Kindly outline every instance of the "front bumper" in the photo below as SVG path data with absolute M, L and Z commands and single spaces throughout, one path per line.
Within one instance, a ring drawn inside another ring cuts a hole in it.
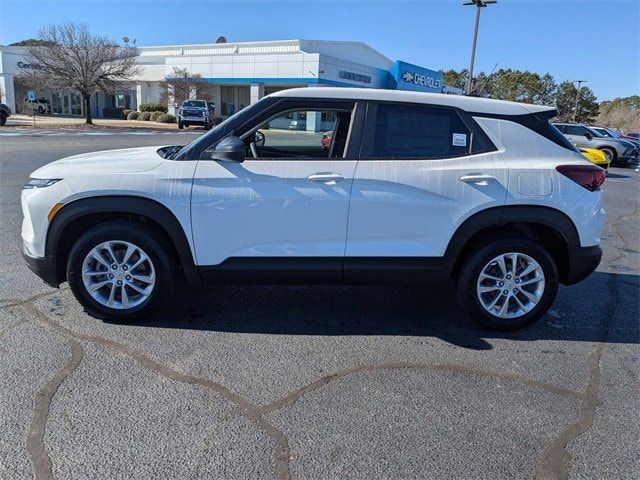
M 600 263 L 602 256 L 602 251 L 599 245 L 587 247 L 581 247 L 573 250 L 570 254 L 570 258 L 569 267 L 565 284 L 570 285 L 580 282 L 585 279 L 594 272 Z
M 179 122 L 185 124 L 195 124 L 204 125 L 208 123 L 208 118 L 206 117 L 195 117 L 183 116 L 185 117 L 180 116 L 179 118 Z
M 30 255 L 27 251 L 24 245 L 22 247 L 22 256 L 30 270 L 43 280 L 47 284 L 52 287 L 57 288 L 59 287 L 60 283 L 57 275 L 56 262 L 54 257 L 35 257 Z
M 628 165 L 633 163 L 637 163 L 640 159 L 639 157 L 635 156 L 619 156 L 615 162 L 615 163 L 619 164 Z

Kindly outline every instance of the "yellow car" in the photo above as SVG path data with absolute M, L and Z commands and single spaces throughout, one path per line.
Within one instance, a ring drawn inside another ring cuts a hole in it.
M 591 162 L 596 165 L 606 170 L 610 169 L 609 168 L 610 162 L 607 158 L 603 151 L 599 150 L 600 149 L 584 148 L 580 147 L 579 149 L 584 156 Z

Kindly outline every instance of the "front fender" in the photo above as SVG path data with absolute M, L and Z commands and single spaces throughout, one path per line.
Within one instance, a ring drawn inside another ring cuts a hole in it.
M 174 214 L 168 208 L 156 201 L 151 199 L 133 196 L 99 196 L 75 200 L 63 206 L 54 217 L 48 229 L 45 250 L 46 257 L 58 259 L 58 276 L 60 276 L 60 269 L 65 267 L 60 264 L 59 246 L 65 231 L 74 222 L 84 217 L 101 214 L 126 214 L 144 217 L 149 219 L 165 232 L 175 248 L 179 258 L 187 283 L 191 285 L 198 285 L 202 283 L 200 275 L 196 266 L 190 243 L 183 227 Z

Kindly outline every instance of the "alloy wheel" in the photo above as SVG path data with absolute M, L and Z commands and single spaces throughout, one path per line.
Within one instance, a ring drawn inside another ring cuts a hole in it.
M 496 317 L 507 319 L 516 319 L 532 311 L 540 301 L 545 291 L 545 275 L 539 263 L 531 257 L 523 253 L 509 252 L 496 257 L 488 262 L 482 269 L 477 281 L 476 291 L 480 303 L 487 312 Z
M 82 280 L 85 288 L 92 298 L 105 307 L 121 310 L 131 309 L 140 305 L 148 299 L 153 291 L 155 284 L 155 271 L 153 263 L 145 251 L 133 243 L 119 240 L 114 240 L 101 243 L 92 249 L 86 256 L 82 265 Z

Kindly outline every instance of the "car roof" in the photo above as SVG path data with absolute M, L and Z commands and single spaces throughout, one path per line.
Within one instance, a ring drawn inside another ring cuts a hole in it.
M 555 112 L 555 107 L 528 104 L 506 101 L 458 95 L 379 89 L 330 87 L 308 87 L 306 88 L 295 88 L 278 91 L 268 96 L 273 97 L 281 97 L 335 99 L 370 100 L 416 103 L 457 107 L 469 112 L 502 115 L 523 115 L 544 112 Z

